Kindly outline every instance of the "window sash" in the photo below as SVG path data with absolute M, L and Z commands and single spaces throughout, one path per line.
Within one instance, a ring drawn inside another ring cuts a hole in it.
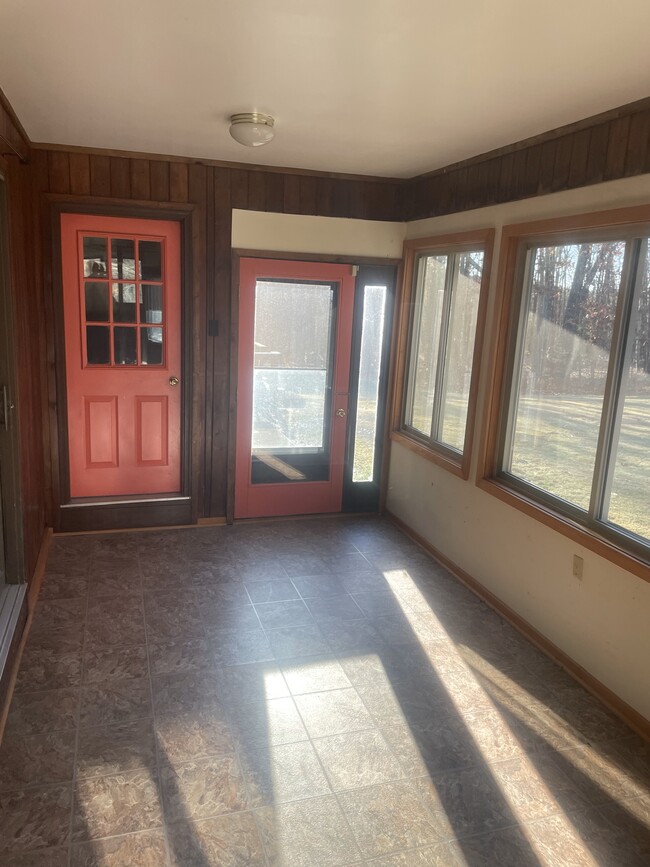
M 475 252 L 485 256 L 484 246 L 473 245 L 466 248 L 450 250 L 436 249 L 420 251 L 414 256 L 413 279 L 413 302 L 409 325 L 407 368 L 401 425 L 403 430 L 410 436 L 425 444 L 430 445 L 456 459 L 464 453 L 460 450 L 442 440 L 443 418 L 443 407 L 445 396 L 445 385 L 449 374 L 448 355 L 449 335 L 454 297 L 457 289 L 459 270 L 459 257 L 464 254 Z M 430 427 L 427 434 L 413 425 L 419 347 L 421 341 L 422 315 L 425 293 L 426 263 L 427 257 L 443 257 L 447 258 L 437 348 L 433 392 L 433 398 Z M 471 349 L 472 357 L 476 344 L 478 324 L 473 336 Z M 481 282 L 482 286 L 485 269 L 484 259 Z M 464 433 L 467 434 L 467 419 Z
M 625 383 L 632 353 L 640 295 L 643 288 L 643 268 L 648 249 L 648 235 L 625 232 L 604 234 L 600 231 L 595 233 L 556 235 L 551 238 L 530 239 L 519 246 L 514 274 L 515 300 L 512 311 L 510 343 L 507 350 L 505 385 L 497 443 L 497 478 L 506 481 L 509 487 L 572 520 L 604 538 L 621 543 L 634 552 L 647 557 L 650 541 L 606 519 L 619 444 L 619 433 L 625 402 Z M 512 464 L 526 329 L 532 294 L 535 250 L 545 246 L 559 246 L 602 241 L 625 241 L 625 250 L 602 404 L 589 505 L 586 510 L 507 470 Z

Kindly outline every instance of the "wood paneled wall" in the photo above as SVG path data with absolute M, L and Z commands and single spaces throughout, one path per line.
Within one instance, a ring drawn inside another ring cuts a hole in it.
M 650 172 L 650 99 L 646 99 L 540 135 L 408 181 L 402 191 L 402 216 L 406 221 L 442 215 L 565 190 Z
M 199 516 L 220 517 L 226 515 L 229 412 L 231 259 L 231 221 L 233 208 L 366 219 L 392 220 L 399 209 L 400 181 L 351 179 L 307 173 L 287 173 L 210 165 L 189 161 L 155 159 L 56 149 L 35 149 L 31 158 L 36 197 L 43 211 L 53 199 L 75 197 L 86 203 L 89 199 L 107 203 L 136 201 L 140 204 L 179 203 L 195 205 L 193 254 L 200 267 L 196 270 L 204 316 L 200 320 L 195 361 L 204 366 L 194 375 L 204 377 L 206 394 L 204 423 L 199 442 L 193 443 L 202 456 L 202 470 L 199 474 Z M 211 319 L 219 320 L 219 337 L 207 337 L 207 323 Z M 46 265 L 50 251 L 44 251 Z
M 52 198 L 101 203 L 136 202 L 140 204 L 177 203 L 195 206 L 193 254 L 198 265 L 195 271 L 203 317 L 194 374 L 205 380 L 204 424 L 194 447 L 202 455 L 197 507 L 202 517 L 222 517 L 226 512 L 229 395 L 231 252 L 231 218 L 232 208 L 377 220 L 407 220 L 445 214 L 649 172 L 650 100 L 644 100 L 411 180 L 371 179 L 204 163 L 197 161 L 76 149 L 34 147 L 29 166 L 21 166 L 17 155 L 10 158 L 13 234 L 19 289 L 19 340 L 21 347 L 22 426 L 26 439 L 24 462 L 31 539 L 44 521 L 43 491 L 51 473 L 39 441 L 47 413 L 47 364 L 54 364 L 52 340 L 43 334 L 46 276 L 52 265 L 51 249 L 44 249 L 39 226 Z M 9 136 L 18 149 L 28 147 L 12 112 L 0 107 L 0 137 Z M 220 320 L 219 338 L 207 337 L 206 322 L 211 319 Z M 35 561 L 33 549 L 27 560 Z
M 31 166 L 10 155 L 5 162 L 5 174 L 8 198 L 9 246 L 10 250 L 9 277 L 13 298 L 17 380 L 16 385 L 18 416 L 20 432 L 20 455 L 24 520 L 23 524 L 26 578 L 30 579 L 34 573 L 46 524 L 46 494 L 49 487 L 44 460 L 44 420 L 47 416 L 44 401 L 43 379 L 45 343 L 43 300 L 40 288 L 40 258 L 33 199 Z

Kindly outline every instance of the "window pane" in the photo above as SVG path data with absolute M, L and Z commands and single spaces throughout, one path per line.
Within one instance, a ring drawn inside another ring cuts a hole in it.
M 364 289 L 362 330 L 360 352 L 358 392 L 355 426 L 355 436 L 352 481 L 357 482 L 373 481 L 378 409 L 379 382 L 382 355 L 386 293 L 386 286 L 373 286 L 367 285 Z
M 159 281 L 162 279 L 162 246 L 160 241 L 139 241 L 138 245 L 140 264 L 140 277 L 142 280 Z
M 143 323 L 162 323 L 162 285 L 152 285 L 142 284 L 140 287 L 140 321 Z
M 589 505 L 613 328 L 625 249 L 625 242 L 608 242 L 541 247 L 531 250 L 524 311 L 522 322 L 520 365 L 514 379 L 517 390 L 511 423 L 512 427 L 511 454 L 505 468 L 515 475 L 585 510 Z
M 84 237 L 83 241 L 84 277 L 107 277 L 107 238 Z
M 102 364 L 110 364 L 110 328 L 107 326 L 86 326 L 87 363 L 90 365 Z
M 108 282 L 88 282 L 85 283 L 85 317 L 87 321 L 104 322 L 109 322 L 109 311 Z
M 330 285 L 305 284 L 258 281 L 256 287 L 254 346 L 254 381 L 252 449 L 285 448 L 321 448 L 325 447 L 324 430 L 327 406 L 330 401 L 329 378 L 331 334 L 334 292 Z
M 111 242 L 111 263 L 112 277 L 118 279 L 135 279 L 135 242 L 131 239 L 113 239 Z
M 136 320 L 136 305 L 135 301 L 136 295 L 136 288 L 134 283 L 112 283 L 113 312 L 113 322 L 129 322 L 134 323 Z
M 437 361 L 441 327 L 446 273 L 448 256 L 421 256 L 418 265 L 418 276 L 413 325 L 409 378 L 410 409 L 405 420 L 407 425 L 428 436 L 430 436 L 434 401 Z
M 629 363 L 626 367 L 620 398 L 622 402 L 620 424 L 613 446 L 610 466 L 614 468 L 609 498 L 603 518 L 650 541 L 650 284 L 649 241 L 645 240 L 637 299 L 632 320 L 628 348 Z
M 464 444 L 473 356 L 483 265 L 483 251 L 474 251 L 460 254 L 456 257 L 457 265 L 452 292 L 443 384 L 440 441 L 462 452 Z
M 141 365 L 161 365 L 163 362 L 163 329 L 159 327 L 140 328 L 141 348 Z
M 137 328 L 133 327 L 122 327 L 116 326 L 114 329 L 114 361 L 115 365 L 133 365 L 137 364 L 137 353 L 136 344 Z

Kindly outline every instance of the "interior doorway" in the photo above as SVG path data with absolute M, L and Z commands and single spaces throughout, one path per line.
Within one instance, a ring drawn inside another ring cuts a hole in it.
M 349 264 L 257 258 L 240 259 L 239 298 L 237 416 L 234 518 L 378 510 L 390 331 L 394 293 L 395 269 L 391 266 L 354 266 Z

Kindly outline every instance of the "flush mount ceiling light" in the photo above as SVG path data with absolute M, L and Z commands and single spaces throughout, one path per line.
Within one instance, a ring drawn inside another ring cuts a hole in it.
M 233 114 L 230 118 L 230 135 L 239 143 L 248 147 L 256 147 L 269 143 L 274 137 L 274 118 L 266 114 L 255 112 Z

